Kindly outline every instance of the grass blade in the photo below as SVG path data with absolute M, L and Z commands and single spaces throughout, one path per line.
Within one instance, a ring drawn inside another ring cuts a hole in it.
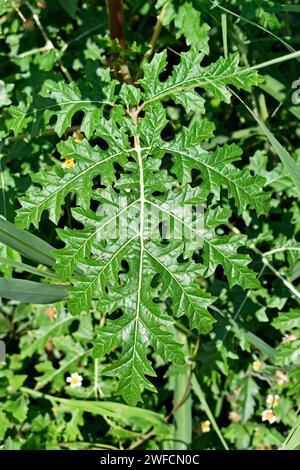
M 300 120 L 300 111 L 299 107 L 295 105 L 289 106 L 288 101 L 289 99 L 291 103 L 291 94 L 293 93 L 293 89 L 286 93 L 285 90 L 285 85 L 278 80 L 273 77 L 269 75 L 264 75 L 264 82 L 258 86 L 262 89 L 262 90 L 274 98 L 278 102 L 278 106 L 273 112 L 271 117 L 273 119 L 275 115 L 282 106 L 282 105 L 286 103 L 288 111 L 298 119 Z
M 192 441 L 192 398 L 190 393 L 184 400 L 186 392 L 190 385 L 190 372 L 189 370 L 184 374 L 176 375 L 174 379 L 175 383 L 174 392 L 174 408 L 178 407 L 174 414 L 174 450 L 185 450 L 189 449 Z M 180 402 L 184 399 L 183 403 Z
M 276 350 L 256 335 L 240 326 L 234 319 L 231 319 L 230 322 L 233 326 L 239 330 L 245 337 L 249 343 L 250 343 L 267 356 L 270 357 L 275 357 L 276 353 Z
M 132 407 L 121 403 L 105 401 L 94 401 L 70 399 L 57 397 L 39 392 L 26 387 L 22 387 L 21 391 L 34 397 L 39 398 L 43 398 L 63 405 L 66 407 L 73 409 L 79 409 L 86 412 L 110 418 L 115 418 L 119 420 L 120 418 L 132 420 L 136 427 L 143 429 L 145 423 L 149 424 L 155 429 L 160 431 L 170 429 L 163 415 L 146 409 L 136 407 Z
M 239 322 L 235 319 L 238 315 L 233 318 L 231 318 L 224 314 L 221 310 L 214 306 L 210 307 L 217 312 L 223 318 L 227 318 L 230 323 L 234 329 L 244 336 L 246 340 L 264 354 L 269 357 L 274 357 L 276 354 L 276 350 L 263 340 L 259 337 L 239 324 Z M 238 311 L 240 314 L 241 307 Z M 241 305 L 243 309 L 243 304 L 241 304 Z M 224 336 L 222 340 L 224 342 Z
M 300 197 L 300 169 L 291 156 L 287 151 L 276 138 L 263 122 L 248 106 L 236 93 L 230 90 L 239 100 L 246 108 L 256 121 L 259 126 L 269 141 L 281 160 L 295 185 L 296 189 Z
M 209 0 L 212 6 L 212 8 L 218 8 L 228 14 L 234 17 L 239 19 L 241 21 L 251 25 L 263 31 L 277 40 L 286 47 L 286 49 L 290 51 L 291 52 L 295 52 L 295 49 L 291 46 L 279 36 L 276 35 L 276 34 L 260 25 L 259 23 L 252 21 L 226 8 L 213 0 Z M 196 2 L 200 7 L 200 0 L 196 0 Z
M 39 276 L 47 278 L 57 279 L 57 275 L 53 272 L 47 271 L 42 271 L 42 270 L 24 263 L 12 260 L 8 258 L 6 258 L 0 257 L 0 263 L 6 264 L 11 266 L 18 270 L 23 272 L 27 272 Z
M 298 261 L 294 266 L 291 272 L 290 278 L 292 282 L 300 277 L 300 261 Z
M 205 396 L 195 375 L 193 375 L 192 380 L 192 387 L 195 394 L 198 398 L 211 423 L 223 446 L 225 450 L 229 450 L 229 448 L 220 430 L 212 413 L 206 400 Z
M 66 299 L 67 295 L 65 288 L 69 286 L 55 285 L 49 285 L 22 279 L 12 279 L 0 278 L 0 296 L 6 299 L 15 300 L 27 303 L 40 304 L 47 304 Z
M 38 237 L 24 230 L 18 229 L 11 223 L 0 217 L 0 241 L 28 258 L 45 265 L 51 267 L 55 264 L 55 260 L 51 253 L 54 249 L 52 246 Z
M 296 450 L 300 445 L 300 418 L 299 416 L 298 420 L 289 433 L 283 444 L 279 449 L 280 450 Z
M 228 56 L 228 51 L 227 32 L 227 16 L 224 12 L 221 16 L 222 35 L 223 45 L 224 57 L 227 58 Z

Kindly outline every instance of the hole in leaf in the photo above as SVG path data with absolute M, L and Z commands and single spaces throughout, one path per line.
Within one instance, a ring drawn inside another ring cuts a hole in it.
M 98 136 L 93 140 L 92 145 L 93 147 L 98 146 L 101 150 L 106 151 L 109 147 L 108 143 L 102 138 L 99 136 Z
M 80 325 L 80 321 L 78 320 L 74 320 L 69 327 L 69 332 L 70 334 L 74 333 L 78 330 Z
M 121 273 L 128 273 L 130 268 L 128 263 L 127 261 L 123 259 L 121 262 L 122 271 L 121 269 L 120 272 Z
M 81 123 L 84 117 L 84 115 L 83 111 L 77 111 L 72 117 L 72 127 L 75 127 L 80 126 Z

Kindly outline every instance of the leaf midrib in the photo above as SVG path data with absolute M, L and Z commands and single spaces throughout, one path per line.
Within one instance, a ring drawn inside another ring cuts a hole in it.
M 107 221 L 93 232 L 91 234 L 88 238 L 84 240 L 84 241 L 77 250 L 73 253 L 68 262 L 70 262 L 70 260 L 72 260 L 77 257 L 79 251 L 83 249 L 88 242 L 95 236 L 97 235 L 97 233 L 108 225 L 118 217 L 128 210 L 129 208 L 133 206 L 140 201 L 138 199 L 133 202 L 124 208 L 110 219 Z
M 171 277 L 173 278 L 180 288 L 188 298 L 190 303 L 195 311 L 197 310 L 197 307 L 194 306 L 194 302 L 192 301 L 190 296 L 182 285 L 176 277 L 159 259 L 160 258 L 156 258 L 145 248 L 146 253 L 156 262 L 158 262 L 163 269 L 168 272 Z
M 207 82 L 214 86 L 216 81 L 220 81 L 226 79 L 235 78 L 242 74 L 246 72 L 251 71 L 250 67 L 249 70 L 246 68 L 241 70 L 236 73 L 232 73 L 227 75 L 223 75 L 219 76 L 211 75 L 207 77 L 204 76 L 200 77 L 195 77 L 185 80 L 183 80 L 175 84 L 170 86 L 159 92 L 153 95 L 149 98 L 145 100 L 144 105 L 162 98 L 163 97 L 176 92 L 189 88 L 199 87 L 206 84 L 202 81 Z M 163 82 L 158 83 L 163 85 Z

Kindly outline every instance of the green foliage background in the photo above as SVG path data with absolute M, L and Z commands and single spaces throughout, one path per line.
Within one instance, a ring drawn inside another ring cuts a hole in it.
M 124 1 L 126 48 L 110 39 L 106 7 L 104 1 L 86 0 L 16 2 L 7 0 L 0 1 L 1 50 L 0 54 L 1 158 L 0 229 L 0 338 L 7 344 L 6 364 L 0 364 L 0 449 L 222 449 L 258 449 L 297 448 L 299 444 L 300 315 L 299 170 L 299 104 L 295 103 L 293 82 L 299 78 L 299 2 L 255 1 Z M 145 197 L 151 205 L 204 203 L 206 220 L 202 252 L 191 243 L 166 245 L 145 242 L 146 271 L 141 285 L 138 275 L 141 248 L 136 240 L 125 250 L 119 240 L 100 245 L 92 235 L 103 221 L 94 210 L 103 201 L 115 204 L 116 190 L 122 194 L 130 187 L 129 205 L 140 204 L 139 170 L 141 158 L 144 162 Z M 261 422 L 268 394 L 280 395 L 275 424 Z M 151 333 L 140 330 L 133 339 L 131 323 L 141 328 L 134 316 L 136 292 L 140 292 L 140 317 Z M 83 376 L 83 386 L 75 389 L 67 386 L 66 378 L 75 371 Z M 122 83 L 119 70 L 126 63 L 129 67 L 131 83 Z M 63 169 L 60 163 L 70 157 L 77 161 L 71 172 Z M 131 143 L 138 138 L 143 151 L 132 150 Z M 85 139 L 77 143 L 73 132 L 83 132 Z M 204 421 L 210 420 L 210 432 L 203 432 Z M 152 36 L 158 16 L 158 36 Z M 261 370 L 254 367 L 255 361 L 261 361 Z M 133 114 L 140 107 L 139 120 Z M 119 252 L 113 265 L 109 260 Z M 23 229 L 40 238 L 31 238 Z

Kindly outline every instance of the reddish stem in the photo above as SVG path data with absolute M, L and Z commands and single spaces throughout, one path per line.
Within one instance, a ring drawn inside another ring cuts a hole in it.
M 106 0 L 107 8 L 109 18 L 110 32 L 112 40 L 117 39 L 119 42 L 121 47 L 124 48 L 125 46 L 124 23 L 123 2 L 122 0 Z

